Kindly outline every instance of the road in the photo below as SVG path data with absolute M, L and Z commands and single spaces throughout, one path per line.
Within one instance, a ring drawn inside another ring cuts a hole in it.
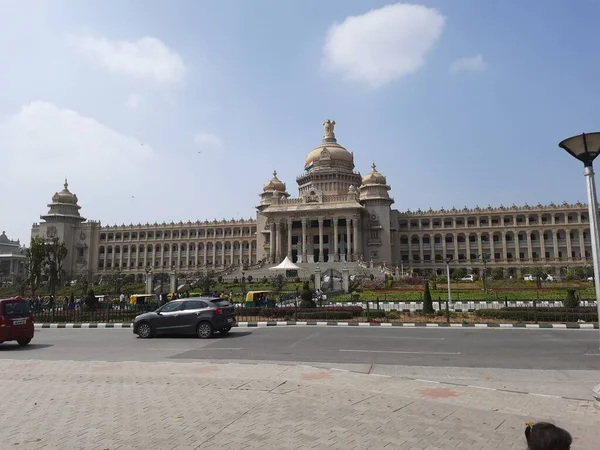
M 36 336 L 28 348 L 22 349 L 13 344 L 0 345 L 0 357 L 33 359 L 135 361 L 159 361 L 165 359 L 204 360 L 238 360 L 398 365 L 412 366 L 557 370 L 579 369 L 600 370 L 598 330 L 489 329 L 458 328 L 454 329 L 359 328 L 335 327 L 267 327 L 263 328 L 235 329 L 227 336 L 202 341 L 193 337 L 164 337 L 146 340 L 139 339 L 128 329 L 36 329 Z
M 262 362 L 311 365 L 326 368 L 339 368 L 361 373 L 370 373 L 402 377 L 454 382 L 579 398 L 589 398 L 590 389 L 600 381 L 597 374 L 600 367 L 599 337 L 597 330 L 491 329 L 458 328 L 454 329 L 310 327 L 268 327 L 264 328 L 234 329 L 228 336 L 202 340 L 192 337 L 164 337 L 146 340 L 139 339 L 128 329 L 37 329 L 35 339 L 26 349 L 10 343 L 0 344 L 0 359 L 71 360 L 77 361 L 204 362 Z

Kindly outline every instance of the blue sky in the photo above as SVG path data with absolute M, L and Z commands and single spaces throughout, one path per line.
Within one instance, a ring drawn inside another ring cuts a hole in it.
M 297 193 L 295 178 L 302 170 L 305 156 L 321 141 L 323 119 L 335 119 L 337 140 L 355 154 L 356 169 L 366 175 L 373 160 L 390 182 L 398 210 L 585 201 L 583 166 L 556 146 L 564 137 L 600 129 L 597 86 L 600 64 L 596 22 L 600 9 L 597 2 L 439 1 L 423 1 L 409 8 L 393 2 L 344 0 L 323 2 L 231 1 L 51 1 L 5 0 L 0 3 L 0 155 L 2 162 L 1 228 L 11 237 L 28 241 L 31 222 L 37 221 L 67 175 L 70 189 L 79 196 L 83 216 L 108 224 L 253 217 L 261 188 L 275 168 L 293 196 Z

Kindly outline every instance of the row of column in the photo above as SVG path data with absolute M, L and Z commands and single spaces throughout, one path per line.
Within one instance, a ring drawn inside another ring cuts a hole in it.
M 356 260 L 360 249 L 362 248 L 361 235 L 359 231 L 359 215 L 354 215 L 350 216 L 345 216 L 346 224 L 347 247 L 345 256 L 339 254 L 339 243 L 338 239 L 339 231 L 339 223 L 340 217 L 332 217 L 334 240 L 333 245 L 334 251 L 332 260 L 330 254 L 328 262 L 347 260 L 352 261 Z M 270 262 L 279 262 L 283 259 L 282 236 L 284 232 L 284 225 L 281 221 L 275 220 L 270 224 Z M 301 220 L 302 229 L 301 233 L 301 247 L 302 253 L 298 257 L 299 262 L 308 262 L 310 258 L 307 252 L 307 226 L 311 218 L 304 216 Z M 324 262 L 324 229 L 323 225 L 326 217 L 318 217 L 319 247 L 319 261 Z M 287 257 L 292 259 L 292 232 L 293 218 L 286 218 L 287 232 Z
M 173 252 L 172 248 L 169 248 L 169 255 L 164 259 L 164 252 L 157 256 L 156 252 L 152 252 L 151 263 L 151 267 L 156 267 L 156 262 L 158 258 L 162 268 L 162 264 L 166 258 L 170 263 L 173 259 Z M 191 253 L 195 252 L 196 265 L 198 264 L 200 251 L 198 247 L 192 252 L 188 251 L 184 258 L 184 265 L 189 266 Z M 215 244 L 212 248 L 212 265 L 214 266 L 216 262 L 216 257 L 217 253 Z M 242 246 L 238 250 L 239 254 L 238 262 L 241 266 L 244 259 Z M 247 259 L 251 264 L 253 255 L 252 252 L 252 245 L 249 245 L 248 250 Z M 148 267 L 148 256 L 146 250 L 143 253 L 143 267 Z M 221 262 L 224 264 L 226 252 L 225 246 L 221 246 Z M 177 251 L 177 268 L 181 265 L 182 258 L 181 251 Z M 204 247 L 203 254 L 203 265 L 206 266 L 208 253 Z M 121 252 L 118 259 L 119 267 L 123 269 L 123 252 Z M 234 248 L 232 244 L 230 251 L 231 264 L 234 264 Z M 111 261 L 112 268 L 115 268 L 115 252 L 112 252 Z M 139 263 L 139 258 L 136 258 L 136 263 Z M 129 262 L 132 258 L 127 258 Z
M 481 238 L 483 233 L 477 233 L 477 253 L 481 255 L 483 252 L 483 244 L 489 244 L 489 252 L 493 260 L 496 249 L 492 238 L 484 243 Z M 507 254 L 509 249 L 507 245 L 506 233 L 502 233 L 501 247 L 499 249 L 502 253 L 501 258 L 504 260 L 508 259 Z M 527 255 L 529 260 L 533 260 L 533 244 L 530 233 L 526 233 L 527 238 L 526 243 Z M 585 257 L 585 240 L 582 231 L 579 231 L 579 248 L 581 258 Z M 558 257 L 559 245 L 556 232 L 553 232 L 553 239 L 552 246 L 555 259 Z M 568 232 L 566 235 L 567 258 L 572 258 L 572 250 L 573 246 Z M 539 258 L 545 258 L 546 248 L 545 241 L 543 238 L 538 241 L 540 246 L 540 253 Z M 515 254 L 513 258 L 518 260 L 520 249 L 518 238 L 513 240 Z M 454 236 L 453 243 L 454 247 L 453 256 L 454 260 L 458 261 L 458 245 L 456 236 Z M 422 236 L 419 236 L 420 246 L 419 244 L 420 261 L 423 261 L 424 251 L 422 240 Z M 467 257 L 471 254 L 471 242 L 466 238 L 465 245 L 465 249 Z M 443 258 L 447 253 L 447 242 L 442 238 L 442 244 Z M 408 253 L 412 258 L 412 239 L 408 239 Z

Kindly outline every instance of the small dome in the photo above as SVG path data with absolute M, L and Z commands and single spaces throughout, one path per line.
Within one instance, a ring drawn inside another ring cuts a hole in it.
M 286 185 L 282 181 L 277 178 L 277 173 L 278 172 L 274 171 L 273 176 L 268 182 L 264 184 L 263 189 L 264 192 L 272 191 L 285 192 L 286 190 Z
M 55 203 L 77 204 L 78 200 L 77 196 L 71 193 L 68 189 L 68 183 L 66 179 L 65 180 L 64 187 L 62 191 L 55 193 L 51 200 Z
M 363 186 L 364 185 L 371 184 L 378 184 L 385 185 L 387 181 L 386 182 L 386 177 L 384 176 L 376 170 L 376 166 L 373 162 L 371 172 L 364 177 L 362 181 Z

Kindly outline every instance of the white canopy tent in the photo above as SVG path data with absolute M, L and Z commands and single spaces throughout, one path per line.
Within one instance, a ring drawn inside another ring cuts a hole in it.
M 284 260 L 278 265 L 270 268 L 269 270 L 300 270 L 301 268 L 293 263 L 290 259 L 286 256 Z

